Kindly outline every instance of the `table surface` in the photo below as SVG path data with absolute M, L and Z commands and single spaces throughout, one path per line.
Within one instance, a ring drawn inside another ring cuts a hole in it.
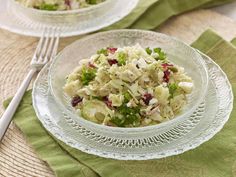
M 229 17 L 235 20 L 236 22 L 236 2 L 234 2 L 220 6 L 218 6 L 216 7 L 210 9 L 213 10 L 224 15 Z
M 29 64 L 32 55 L 37 44 L 37 39 L 32 37 L 27 37 L 14 34 L 4 30 L 0 30 L 0 54 L 1 58 L 0 71 L 0 100 L 1 102 L 15 93 L 29 68 Z M 49 177 L 54 175 L 48 166 L 41 160 L 37 156 L 34 151 L 27 142 L 20 130 L 12 122 L 0 147 L 0 176 L 4 176 L 8 177 L 11 176 L 15 177 L 22 176 L 45 176 Z M 209 28 L 213 29 L 227 40 L 230 40 L 236 36 L 236 22 L 229 18 L 209 10 L 199 10 L 191 12 L 172 18 L 156 30 L 158 31 L 176 37 L 188 43 L 190 43 L 197 39 L 200 34 Z M 67 45 L 82 37 L 75 37 L 71 38 L 66 38 L 61 40 L 60 45 L 60 49 L 62 49 Z M 2 106 L 0 109 L 0 116 L 3 112 Z

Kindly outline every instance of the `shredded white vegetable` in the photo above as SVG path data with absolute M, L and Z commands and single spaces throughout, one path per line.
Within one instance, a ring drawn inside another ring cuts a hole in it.
M 174 118 L 183 108 L 187 101 L 186 95 L 191 93 L 194 85 L 192 79 L 185 73 L 184 68 L 178 66 L 170 62 L 165 52 L 159 48 L 152 49 L 148 48 L 146 50 L 138 44 L 137 45 L 120 48 L 105 48 L 100 50 L 94 55 L 87 59 L 81 60 L 79 65 L 67 78 L 64 88 L 65 92 L 72 98 L 72 104 L 76 109 L 80 109 L 84 118 L 94 122 L 111 126 L 126 127 L 132 127 L 152 125 L 167 121 Z M 90 115 L 100 115 L 99 120 Z M 104 114 L 104 110 L 109 110 L 109 113 Z M 89 110 L 91 106 L 93 109 Z
M 44 10 L 49 10 L 53 11 L 60 10 L 70 10 L 82 8 L 88 7 L 88 6 L 100 3 L 106 0 L 15 0 L 26 7 L 34 8 Z

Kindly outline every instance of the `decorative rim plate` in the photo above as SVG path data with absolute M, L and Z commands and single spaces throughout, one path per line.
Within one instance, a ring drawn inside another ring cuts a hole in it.
M 197 147 L 211 138 L 222 129 L 224 125 L 228 120 L 233 107 L 233 95 L 231 86 L 226 75 L 216 63 L 207 56 L 199 52 L 203 57 L 207 65 L 209 74 L 209 86 L 208 93 L 205 100 L 198 109 L 204 109 L 204 111 L 195 111 L 201 116 L 194 116 L 194 119 L 191 118 L 180 125 L 177 125 L 178 129 L 173 128 L 170 132 L 158 134 L 151 138 L 137 140 L 137 141 L 130 140 L 124 141 L 128 146 L 124 148 L 115 145 L 119 144 L 119 138 L 111 144 L 109 138 L 105 138 L 95 135 L 74 122 L 59 109 L 50 93 L 48 83 L 48 71 L 49 65 L 45 66 L 36 79 L 33 90 L 33 105 L 38 118 L 46 129 L 54 136 L 68 145 L 87 153 L 97 155 L 103 157 L 124 160 L 139 160 L 156 159 L 174 155 L 180 154 L 186 151 Z M 133 144 L 139 142 L 140 147 Z M 178 137 L 173 133 L 177 132 Z
M 122 0 L 117 0 L 116 5 L 112 8 L 106 13 L 100 16 L 95 17 L 91 20 L 86 22 L 80 23 L 71 23 L 68 25 L 67 23 L 63 24 L 52 24 L 44 23 L 34 20 L 28 18 L 16 12 L 13 12 L 8 6 L 8 1 L 4 0 L 0 0 L 0 28 L 1 28 L 20 34 L 30 36 L 40 37 L 42 32 L 43 27 L 56 27 L 60 26 L 61 33 L 61 37 L 67 37 L 71 36 L 80 35 L 96 31 L 111 25 L 120 20 L 126 16 L 135 8 L 139 1 L 140 0 L 128 0 L 130 1 Z
M 148 137 L 159 129 L 167 130 L 170 126 L 177 125 L 177 122 L 185 121 L 196 109 L 204 99 L 208 88 L 208 75 L 207 68 L 200 54 L 192 48 L 179 40 L 164 34 L 142 30 L 137 30 L 123 29 L 121 30 L 113 30 L 94 34 L 86 37 L 75 42 L 63 49 L 52 62 L 49 71 L 49 83 L 51 92 L 56 102 L 62 109 L 67 114 L 75 121 L 82 126 L 93 131 L 103 135 L 108 138 L 107 134 L 111 138 L 119 136 L 123 133 L 126 137 L 126 139 L 130 138 L 130 134 L 133 137 L 136 132 L 139 136 Z M 169 59 L 180 66 L 185 68 L 185 72 L 194 80 L 194 85 L 198 86 L 191 94 L 187 96 L 188 102 L 180 113 L 175 118 L 160 124 L 141 127 L 126 128 L 105 126 L 100 124 L 97 124 L 82 118 L 80 114 L 79 115 L 71 105 L 71 98 L 64 92 L 63 88 L 65 84 L 65 76 L 69 74 L 74 66 L 79 65 L 78 61 L 94 54 L 94 52 L 106 46 L 132 46 L 140 43 L 143 48 L 157 46 L 165 50 Z M 61 66 L 65 66 L 62 70 Z M 183 60 L 187 58 L 189 60 Z

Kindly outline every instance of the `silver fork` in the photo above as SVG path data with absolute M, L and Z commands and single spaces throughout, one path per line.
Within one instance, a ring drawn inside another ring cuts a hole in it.
M 60 32 L 59 28 L 48 28 L 43 30 L 43 33 L 40 39 L 37 47 L 30 64 L 30 70 L 26 77 L 23 81 L 7 108 L 2 116 L 0 120 L 0 141 L 2 140 L 8 128 L 14 114 L 21 100 L 31 81 L 33 77 L 36 72 L 41 70 L 43 66 L 55 56 L 57 52 L 59 42 Z

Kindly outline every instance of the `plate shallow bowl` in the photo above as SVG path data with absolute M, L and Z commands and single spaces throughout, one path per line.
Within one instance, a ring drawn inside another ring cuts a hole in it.
M 54 11 L 40 10 L 26 7 L 19 3 L 14 0 L 9 0 L 9 5 L 12 10 L 32 20 L 45 23 L 45 22 L 49 24 L 57 24 L 74 23 L 78 22 L 89 21 L 93 18 L 95 17 L 104 15 L 107 11 L 111 9 L 116 5 L 117 1 L 118 0 L 107 0 L 103 2 L 96 5 L 93 5 L 89 7 L 78 9 L 72 10 L 58 11 Z
M 136 136 L 127 138 L 125 133 L 123 136 L 113 136 L 112 130 L 104 135 L 100 132 L 95 132 L 91 129 L 82 127 L 78 121 L 78 119 L 74 120 L 69 116 L 58 106 L 50 92 L 48 80 L 48 75 L 49 65 L 46 65 L 41 71 L 34 84 L 32 96 L 34 109 L 38 118 L 46 129 L 55 137 L 68 145 L 84 152 L 108 158 L 111 158 L 123 160 L 143 160 L 161 158 L 179 154 L 191 149 L 193 149 L 213 137 L 216 133 L 220 131 L 228 119 L 233 107 L 233 98 L 232 89 L 227 77 L 217 64 L 213 62 L 210 58 L 203 54 L 201 54 L 208 67 L 209 79 L 209 87 L 204 102 L 200 105 L 195 113 L 187 120 L 182 122 L 174 127 L 172 127 L 167 130 L 161 131 L 158 129 L 154 129 L 150 132 L 137 132 Z
M 77 41 L 67 47 L 53 60 L 50 68 L 49 79 L 51 92 L 57 103 L 64 111 L 68 115 L 75 120 L 78 120 L 81 126 L 94 129 L 94 131 L 98 131 L 108 133 L 111 131 L 119 136 L 120 132 L 126 134 L 127 138 L 139 132 L 140 136 L 144 131 L 151 131 L 155 129 L 164 129 L 175 125 L 180 121 L 186 120 L 193 113 L 203 100 L 207 91 L 208 81 L 208 75 L 205 63 L 197 52 L 182 42 L 163 34 L 148 31 L 138 30 L 113 30 L 115 31 L 104 32 L 93 35 Z M 192 94 L 188 96 L 188 103 L 180 115 L 169 121 L 156 125 L 144 127 L 130 128 L 111 127 L 97 124 L 86 120 L 79 116 L 71 105 L 70 102 L 70 98 L 64 93 L 63 88 L 65 81 L 65 77 L 77 66 L 80 59 L 89 57 L 99 49 L 109 46 L 120 47 L 134 45 L 138 43 L 143 47 L 160 47 L 164 50 L 171 61 L 180 66 L 184 67 L 187 73 L 193 80 L 195 85 Z

